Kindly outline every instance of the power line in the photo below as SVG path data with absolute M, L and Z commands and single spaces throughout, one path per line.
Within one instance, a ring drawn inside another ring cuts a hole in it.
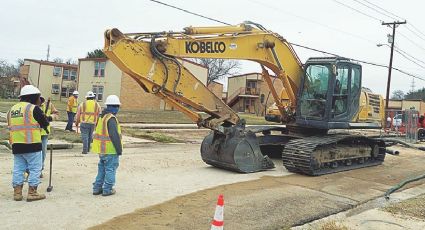
M 173 8 L 190 14 L 197 16 L 213 21 L 227 25 L 229 25 L 230 26 L 231 24 L 225 22 L 209 17 L 192 12 L 175 6 L 171 5 L 168 4 L 160 1 L 154 0 L 148 0 L 152 2 L 153 2 Z
M 397 49 L 394 50 L 401 55 L 406 59 L 422 68 L 424 68 L 425 70 L 425 66 L 424 66 L 413 60 L 403 53 L 401 52 Z
M 367 7 L 377 12 L 388 17 L 390 17 L 394 19 L 395 20 L 406 20 L 401 17 L 383 8 L 378 5 L 371 2 L 367 0 L 362 0 L 365 2 L 366 2 L 372 6 L 373 6 L 381 10 L 381 11 L 371 7 Z M 422 40 L 424 40 L 425 42 L 425 33 L 424 33 L 421 31 L 410 22 L 408 22 L 406 28 L 408 30 L 413 34 Z M 360 0 L 353 0 L 363 5 L 365 5 L 362 3 L 358 1 Z M 412 27 L 412 29 L 410 28 L 408 27 Z
M 407 26 L 406 29 L 408 30 L 413 34 L 422 40 L 425 41 L 425 38 L 416 32 L 411 29 Z
M 358 59 L 350 58 L 338 55 L 338 54 L 333 53 L 321 50 L 306 46 L 290 42 L 288 43 L 291 44 L 291 45 L 306 49 L 321 53 L 333 56 L 338 57 L 346 58 L 357 62 L 374 66 L 386 68 L 389 68 L 389 66 L 382 64 L 372 62 Z M 410 76 L 420 80 L 425 81 L 425 79 L 410 73 L 396 67 L 392 67 L 392 69 L 397 71 L 408 76 Z
M 413 59 L 419 62 L 420 62 L 425 65 L 425 61 L 423 61 L 411 55 L 405 51 L 401 49 L 397 46 L 395 46 L 396 49 L 401 52 Z
M 412 27 L 413 28 L 418 32 L 424 36 L 425 36 L 425 33 L 424 33 L 421 31 L 416 27 L 410 23 L 410 27 L 411 25 Z
M 382 11 L 375 9 L 377 8 L 371 7 L 371 6 L 359 1 L 360 0 L 352 0 L 374 11 L 380 14 L 393 19 L 396 19 L 391 16 L 387 14 L 382 12 Z
M 188 13 L 197 16 L 213 21 L 221 23 L 227 25 L 231 25 L 231 24 L 212 18 L 205 16 L 177 7 L 168 4 L 155 0 L 148 0 L 168 7 L 169 7 Z M 339 55 L 329 52 L 313 48 L 290 42 L 287 43 L 291 44 L 291 45 L 310 50 L 337 57 L 344 57 Z M 386 68 L 390 67 L 385 65 L 362 60 L 345 57 L 345 58 L 350 59 L 357 62 L 374 66 Z M 403 74 L 425 81 L 425 79 L 417 76 L 395 67 L 391 68 Z
M 385 12 L 394 16 L 395 18 L 396 16 L 396 20 L 403 20 L 401 21 L 405 20 L 404 18 L 400 17 L 397 15 L 393 13 L 386 10 L 378 5 L 375 4 L 367 0 L 362 0 L 365 2 L 369 3 L 371 5 L 376 7 Z
M 332 0 L 335 2 L 345 7 L 357 12 L 358 13 L 370 18 L 376 20 L 380 22 L 384 21 L 380 19 L 365 13 L 348 5 L 344 3 L 340 2 L 336 0 Z
M 406 39 L 411 43 L 413 44 L 424 51 L 425 51 L 425 48 L 424 48 L 420 45 L 412 40 L 402 33 L 400 32 L 397 33 Z
M 263 2 L 261 2 L 253 0 L 248 0 L 248 1 L 264 7 L 266 7 L 279 12 L 280 14 L 283 12 L 285 12 L 285 14 L 291 15 L 300 19 L 314 24 L 319 25 L 328 29 L 341 33 L 348 35 L 355 38 L 363 40 L 375 45 L 377 43 L 376 42 L 371 40 L 368 38 L 349 32 L 333 27 L 330 26 L 308 18 L 301 16 L 277 7 L 266 4 Z

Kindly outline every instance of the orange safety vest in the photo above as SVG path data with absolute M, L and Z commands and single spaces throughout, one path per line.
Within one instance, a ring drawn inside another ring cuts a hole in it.
M 99 115 L 99 107 L 98 103 L 93 100 L 87 100 L 87 101 L 82 103 L 80 109 L 81 121 L 82 123 L 86 123 L 95 124 Z
M 27 102 L 19 102 L 13 106 L 8 113 L 7 117 L 9 132 L 10 130 L 10 140 L 9 138 L 11 144 L 19 143 L 26 144 L 41 143 L 41 132 L 39 123 L 34 119 L 33 114 L 34 108 L 36 106 Z
M 91 146 L 91 150 L 93 153 L 104 154 L 116 154 L 116 150 L 109 136 L 109 134 L 107 126 L 109 119 L 116 119 L 117 123 L 117 130 L 121 140 L 121 145 L 122 147 L 122 143 L 121 128 L 118 121 L 114 115 L 112 114 L 107 114 L 103 116 L 105 117 L 100 117 L 98 122 L 96 126 L 95 132 L 93 138 L 93 142 Z

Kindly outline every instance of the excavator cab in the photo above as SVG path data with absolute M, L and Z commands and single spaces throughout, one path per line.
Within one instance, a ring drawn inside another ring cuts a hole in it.
M 348 59 L 336 57 L 330 58 L 311 58 L 305 63 L 304 70 L 304 76 L 301 83 L 298 96 L 300 100 L 297 107 L 297 117 L 296 121 L 297 125 L 312 128 L 325 130 L 334 129 L 343 129 L 350 128 L 350 123 L 358 112 L 361 87 L 361 65 L 352 62 Z

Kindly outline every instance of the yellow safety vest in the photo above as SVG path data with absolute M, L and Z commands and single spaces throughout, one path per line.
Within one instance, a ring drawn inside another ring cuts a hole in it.
M 51 111 L 52 113 L 51 109 L 52 107 L 50 102 L 49 104 L 49 106 L 46 113 L 46 106 L 47 102 L 44 103 L 40 106 L 42 107 L 40 107 L 45 114 L 47 118 L 48 117 L 51 116 Z M 47 135 L 48 135 L 46 131 L 43 129 L 41 129 L 41 134 L 42 136 Z M 51 130 L 50 124 L 47 128 L 50 134 Z
M 93 100 L 87 100 L 87 101 L 80 104 L 80 109 L 81 121 L 82 123 L 86 123 L 95 124 L 96 121 L 98 116 L 99 116 L 99 106 L 97 102 Z
M 75 96 L 70 96 L 68 100 L 67 111 L 70 112 L 76 113 L 77 112 L 78 104 L 77 98 L 73 97 Z M 69 110 L 69 106 L 71 99 L 72 101 L 71 110 Z
M 41 135 L 40 126 L 38 122 L 34 119 L 33 114 L 34 108 L 36 106 L 27 102 L 19 102 L 13 106 L 8 113 L 8 126 L 10 133 L 10 143 L 12 144 L 19 143 L 26 144 L 41 143 Z
M 115 154 L 117 153 L 115 148 L 109 136 L 109 134 L 107 126 L 109 119 L 116 119 L 117 123 L 118 133 L 120 135 L 121 143 L 121 147 L 122 145 L 121 129 L 117 119 L 116 118 L 113 114 L 108 113 L 102 117 L 99 117 L 93 138 L 92 149 L 90 150 L 94 153 L 103 154 Z

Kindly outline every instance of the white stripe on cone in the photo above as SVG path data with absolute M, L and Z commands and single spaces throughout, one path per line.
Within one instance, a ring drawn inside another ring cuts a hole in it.
M 212 222 L 211 226 L 211 230 L 222 230 L 224 225 L 224 199 L 223 195 L 219 195 L 215 212 L 213 221 Z

